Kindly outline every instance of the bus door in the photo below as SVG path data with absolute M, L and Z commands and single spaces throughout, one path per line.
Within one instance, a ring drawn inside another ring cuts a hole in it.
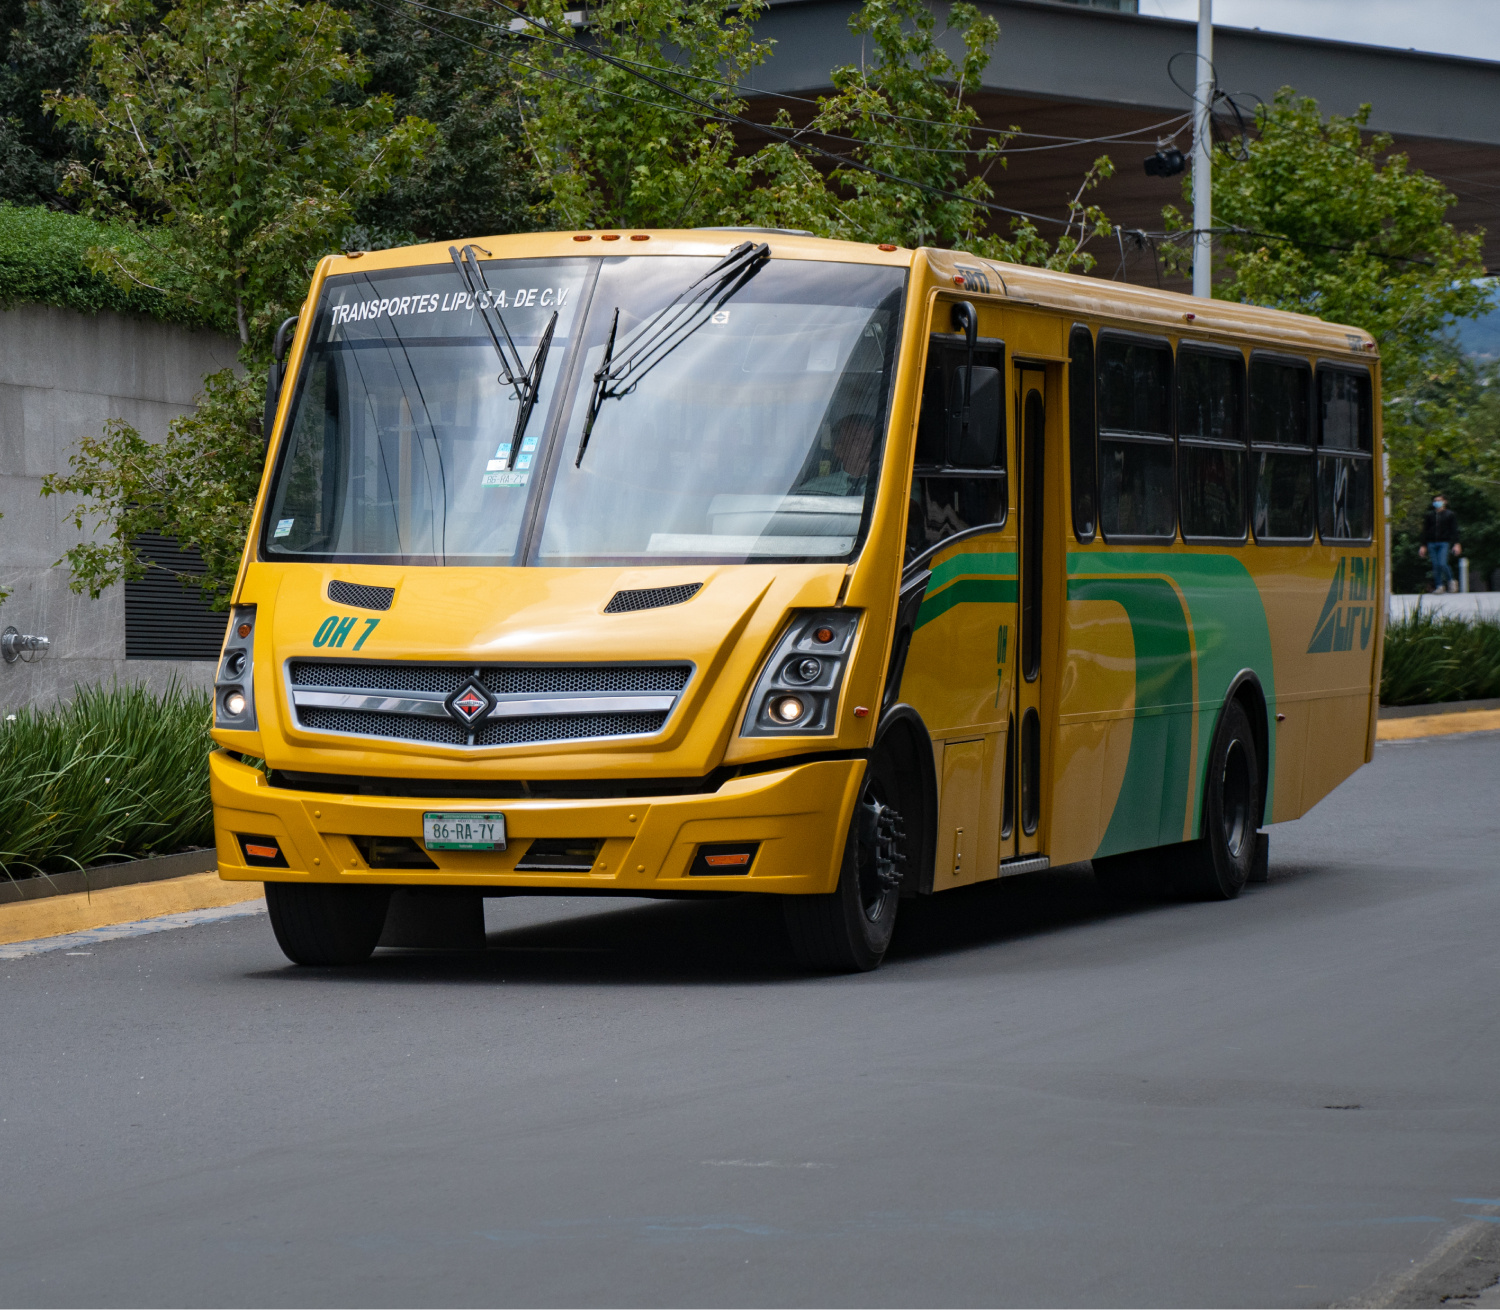
M 1042 755 L 1047 739 L 1042 723 L 1045 503 L 1047 370 L 1043 365 L 1017 360 L 1014 376 L 1017 490 L 1018 601 L 1016 663 L 1008 740 L 1001 855 L 1018 863 L 1042 855 L 1042 779 L 1047 776 Z

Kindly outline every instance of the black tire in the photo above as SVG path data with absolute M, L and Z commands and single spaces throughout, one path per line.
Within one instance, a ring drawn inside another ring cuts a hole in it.
M 838 885 L 832 893 L 817 895 L 791 895 L 782 897 L 784 918 L 793 956 L 801 967 L 812 971 L 845 973 L 871 971 L 880 965 L 891 941 L 900 899 L 901 876 L 909 842 L 898 806 L 902 800 L 901 777 L 889 758 L 879 753 L 867 765 L 865 780 L 846 839 Z
M 1212 745 L 1206 773 L 1202 837 L 1182 846 L 1172 875 L 1176 890 L 1186 899 L 1210 901 L 1237 898 L 1254 869 L 1263 803 L 1260 792 L 1258 755 L 1249 717 L 1238 699 L 1226 703 Z
M 302 884 L 270 881 L 265 884 L 268 909 L 276 939 L 287 958 L 299 965 L 321 966 L 358 964 L 370 958 L 382 934 L 391 893 L 387 887 L 361 885 Z

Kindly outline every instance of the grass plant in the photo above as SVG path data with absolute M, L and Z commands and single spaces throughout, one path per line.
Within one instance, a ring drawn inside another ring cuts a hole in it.
M 213 842 L 208 782 L 210 695 L 173 684 L 161 695 L 139 686 L 78 687 L 73 702 L 45 710 L 23 709 L 0 721 L 0 876 L 17 878 L 76 869 L 112 860 L 164 853 Z
M 1500 621 L 1490 618 L 1471 619 L 1433 614 L 1419 608 L 1403 619 L 1387 625 L 1381 679 L 1381 704 L 1394 706 L 1415 705 L 1500 697 Z

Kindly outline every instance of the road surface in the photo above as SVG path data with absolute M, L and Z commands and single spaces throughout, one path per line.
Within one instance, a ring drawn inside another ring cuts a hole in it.
M 1008 880 L 904 908 L 892 957 L 869 977 L 800 978 L 779 948 L 775 916 L 762 904 L 516 899 L 489 903 L 490 950 L 481 956 L 383 952 L 357 971 L 299 970 L 284 962 L 261 915 L 0 963 L 0 1303 L 8 1305 L 1225 1305 L 1429 1304 L 1500 1276 L 1500 733 L 1393 744 L 1303 820 L 1273 830 L 1272 881 L 1227 904 L 1126 907 L 1104 900 L 1083 868 Z

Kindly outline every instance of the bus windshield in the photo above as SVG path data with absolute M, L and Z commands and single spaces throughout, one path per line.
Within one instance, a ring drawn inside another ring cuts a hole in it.
M 859 549 L 873 504 L 898 339 L 905 270 L 856 264 L 773 260 L 709 307 L 657 362 L 600 403 L 585 451 L 579 452 L 595 378 L 614 328 L 617 360 L 638 329 L 717 263 L 712 257 L 632 257 L 484 262 L 494 310 L 528 362 L 555 314 L 557 321 L 532 413 L 516 451 L 510 451 L 518 406 L 476 302 L 451 265 L 338 276 L 326 283 L 301 371 L 261 541 L 263 558 L 410 564 L 493 565 L 845 560 Z

